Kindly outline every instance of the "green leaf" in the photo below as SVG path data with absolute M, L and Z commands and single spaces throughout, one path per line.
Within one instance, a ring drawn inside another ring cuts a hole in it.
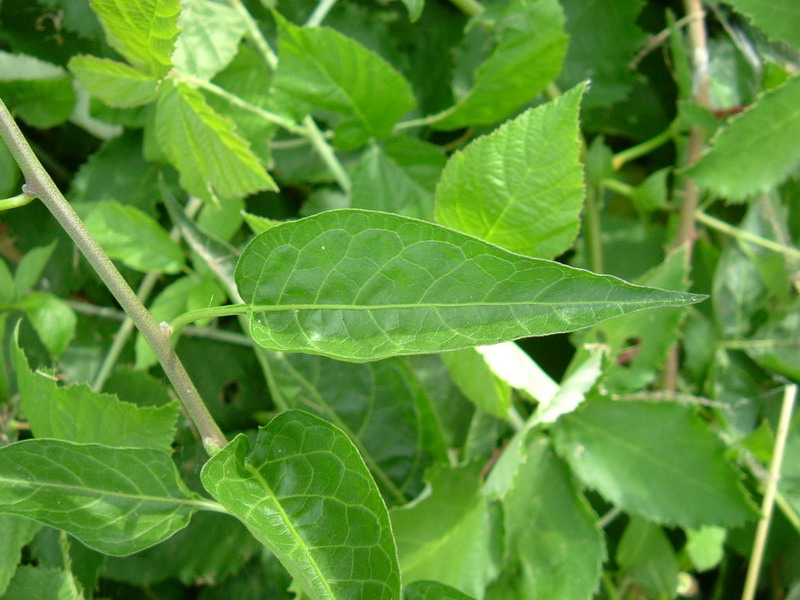
M 436 220 L 442 224 L 476 236 L 515 252 L 543 258 L 553 258 L 569 248 L 578 231 L 583 200 L 583 176 L 579 157 L 580 151 L 578 116 L 584 85 L 580 85 L 554 101 L 527 112 L 474 142 L 450 158 L 436 191 Z
M 564 16 L 557 0 L 517 0 L 501 6 L 497 30 L 497 43 L 491 56 L 481 64 L 475 73 L 473 86 L 453 107 L 441 113 L 440 118 L 433 124 L 435 128 L 450 130 L 470 125 L 492 124 L 508 116 L 529 102 L 558 76 L 566 50 L 568 38 L 564 32 Z
M 177 403 L 173 402 L 162 406 L 140 407 L 120 400 L 115 396 L 95 392 L 87 385 L 83 383 L 60 388 L 51 377 L 31 372 L 24 353 L 17 343 L 10 348 L 11 360 L 17 377 L 20 399 L 20 406 L 35 438 L 51 438 L 80 443 L 95 443 L 118 448 L 135 447 L 169 451 L 174 436 L 179 410 Z
M 185 72 L 204 79 L 210 79 L 227 66 L 236 54 L 242 37 L 247 29 L 247 25 L 241 13 L 226 5 L 205 0 L 182 0 L 182 10 L 178 24 L 181 30 L 172 57 L 175 66 Z
M 169 273 L 177 273 L 183 267 L 184 259 L 182 251 L 166 232 L 156 221 L 134 206 L 124 205 L 112 200 L 97 202 L 74 203 L 73 207 L 83 220 L 89 230 L 109 257 L 119 260 L 129 267 L 144 272 L 155 271 Z
M 598 584 L 605 553 L 604 540 L 596 518 L 587 501 L 575 489 L 570 472 L 564 463 L 553 454 L 546 437 L 537 437 L 526 445 L 522 462 L 515 474 L 503 501 L 506 534 L 508 541 L 508 561 L 497 583 L 493 584 L 487 596 L 489 600 L 511 598 L 546 598 L 550 600 L 576 600 L 592 598 Z
M 635 24 L 643 5 L 642 0 L 617 0 L 609 4 L 595 2 L 591 0 L 561 0 L 566 17 L 566 31 L 570 37 L 569 49 L 564 64 L 564 68 L 559 78 L 559 83 L 562 88 L 570 87 L 589 78 L 592 82 L 585 99 L 585 107 L 608 106 L 622 99 L 627 95 L 635 80 L 633 69 L 629 66 L 632 58 L 646 37 L 644 32 Z
M 795 25 L 800 21 L 800 6 L 793 0 L 772 0 L 768 2 L 760 2 L 756 0 L 725 0 L 726 3 L 731 5 L 739 12 L 747 17 L 770 37 L 774 39 L 783 41 L 791 45 L 796 49 L 800 51 L 800 33 Z
M 82 444 L 50 439 L 33 439 L 17 442 L 0 448 L 0 512 L 23 516 L 68 532 L 88 546 L 106 554 L 127 555 L 158 543 L 185 527 L 193 511 L 208 506 L 185 487 L 170 456 L 162 451 L 134 448 L 113 448 L 92 444 Z
M 499 344 L 475 347 L 477 351 L 481 354 L 489 367 L 494 374 L 527 397 L 532 400 L 546 403 L 557 393 L 559 386 L 531 357 L 514 342 L 506 342 Z
M 606 369 L 603 384 L 610 392 L 623 394 L 642 390 L 656 378 L 670 349 L 674 346 L 679 334 L 679 327 L 687 312 L 680 308 L 661 311 L 637 314 L 610 320 L 595 326 L 583 336 L 575 360 L 583 360 L 591 352 L 585 345 L 602 344 L 609 348 L 610 363 Z M 667 289 L 688 290 L 688 265 L 686 261 L 686 249 L 682 248 L 669 254 L 663 263 L 655 267 L 636 280 L 638 284 Z
M 616 560 L 626 577 L 631 579 L 638 591 L 648 597 L 659 598 L 673 598 L 677 595 L 679 564 L 669 540 L 661 528 L 638 517 L 634 517 L 628 524 L 620 540 L 616 555 Z
M 13 54 L 0 51 L 0 96 L 13 112 L 29 125 L 42 129 L 50 128 L 64 123 L 72 112 L 75 105 L 75 95 L 69 75 L 65 70 L 60 67 L 25 54 Z
M 787 307 L 785 311 L 772 316 L 755 334 L 753 339 L 749 340 L 747 351 L 750 356 L 763 367 L 789 378 L 800 381 L 800 304 L 796 303 Z
M 71 575 L 60 569 L 36 567 L 32 565 L 22 565 L 16 572 L 5 595 L 1 596 L 0 600 L 82 600 L 83 596 L 78 592 Z
M 375 484 L 357 450 L 342 431 L 323 420 L 303 412 L 294 410 L 281 413 L 260 430 L 253 446 L 244 435 L 239 435 L 203 467 L 202 480 L 205 487 L 232 514 L 241 520 L 256 538 L 275 554 L 308 595 L 315 600 L 375 599 L 390 600 L 400 596 L 400 576 L 387 510 Z
M 660 523 L 694 527 L 705 525 L 734 526 L 755 518 L 757 513 L 742 487 L 738 473 L 724 460 L 725 445 L 693 412 L 690 406 L 664 402 L 611 401 L 597 398 L 584 405 L 582 410 L 562 417 L 553 427 L 554 441 L 559 452 L 569 463 L 576 474 L 586 485 L 599 491 L 609 500 L 623 509 Z
M 5 197 L 10 197 L 20 193 L 20 170 L 15 160 L 8 149 L 6 143 L 0 144 L 0 196 Z
M 171 57 L 179 31 L 177 23 L 181 8 L 179 0 L 139 0 L 132 2 L 125 0 L 90 0 L 91 7 L 99 18 L 106 33 L 108 43 L 134 65 L 145 69 L 157 77 L 165 75 L 172 66 Z
M 429 579 L 449 585 L 467 594 L 482 598 L 485 587 L 499 574 L 499 559 L 500 551 L 492 530 L 492 517 L 487 499 L 480 493 L 481 464 L 475 463 L 466 467 L 450 468 L 441 464 L 432 465 L 426 476 L 432 490 L 421 499 L 407 507 L 391 510 L 392 525 L 395 533 L 403 576 L 406 581 Z
M 718 527 L 703 526 L 698 529 L 690 529 L 686 531 L 687 540 L 685 550 L 695 569 L 699 572 L 707 571 L 718 566 L 724 557 L 725 551 L 724 545 L 727 533 L 726 529 Z
M 393 127 L 416 103 L 409 83 L 392 67 L 380 57 L 352 39 L 326 27 L 297 27 L 273 12 L 278 23 L 279 35 L 279 65 L 274 78 L 274 87 L 290 97 L 301 101 L 311 108 L 332 111 L 342 116 L 335 129 L 335 143 L 343 149 L 351 149 L 362 145 L 371 137 L 381 138 L 390 135 Z
M 511 388 L 505 380 L 495 375 L 482 354 L 475 348 L 466 348 L 452 352 L 444 353 L 441 356 L 455 384 L 468 399 L 480 410 L 502 419 L 508 420 L 508 414 L 511 404 Z
M 701 296 L 634 286 L 610 276 L 601 276 L 548 261 L 521 256 L 444 227 L 391 214 L 357 210 L 337 210 L 279 225 L 257 236 L 244 251 L 236 267 L 236 280 L 240 295 L 252 307 L 251 334 L 258 344 L 273 350 L 316 353 L 347 360 L 368 360 L 403 354 L 438 352 L 494 343 L 525 336 L 570 331 L 613 317 L 647 308 L 682 305 L 702 300 Z
M 364 364 L 345 363 L 318 356 L 265 352 L 265 357 L 272 397 L 282 401 L 277 404 L 310 411 L 329 421 L 348 434 L 387 498 L 393 503 L 405 503 L 420 491 L 423 472 L 432 459 L 447 461 L 445 442 L 436 425 L 435 408 L 414 371 L 401 359 L 390 359 Z
M 13 275 L 4 259 L 0 258 L 0 304 L 8 304 L 16 299 L 16 287 Z
M 157 81 L 153 76 L 120 62 L 91 56 L 78 56 L 71 59 L 68 66 L 72 72 L 81 82 L 93 97 L 98 98 L 108 105 L 114 107 L 124 108 L 136 106 L 152 102 L 157 96 Z
M 277 189 L 275 184 L 250 148 L 248 143 L 237 134 L 232 122 L 213 111 L 199 92 L 181 83 L 166 86 L 160 96 L 156 118 L 156 133 L 159 144 L 180 173 L 181 185 L 189 192 L 211 202 L 218 198 L 222 200 L 232 197 L 242 197 L 260 190 Z
M 433 220 L 434 191 L 446 161 L 444 154 L 439 147 L 413 138 L 403 137 L 392 137 L 381 145 L 373 145 L 367 149 L 352 171 L 351 207 L 363 208 L 395 213 L 427 220 Z
M 16 292 L 16 298 L 22 298 L 38 281 L 58 242 L 54 241 L 46 246 L 33 248 L 27 252 L 17 266 L 14 277 L 14 285 Z
M 419 580 L 405 587 L 404 600 L 474 600 L 474 598 L 463 593 L 449 586 L 436 581 Z
M 245 211 L 241 211 L 241 214 L 245 222 L 254 234 L 259 234 L 281 223 L 282 221 L 271 219 L 258 215 L 253 214 Z
M 776 89 L 770 90 L 713 137 L 710 150 L 686 171 L 701 186 L 732 201 L 742 200 L 768 190 L 784 182 L 800 164 L 800 148 L 796 143 L 800 133 L 800 77 L 795 77 Z
M 48 292 L 35 292 L 25 296 L 18 304 L 19 308 L 25 311 L 41 340 L 53 357 L 60 357 L 65 350 L 75 334 L 77 319 L 74 310 L 57 296 Z
M 573 364 L 579 365 L 568 376 L 563 379 L 556 393 L 549 398 L 541 400 L 534 415 L 526 424 L 528 428 L 544 423 L 554 423 L 563 415 L 573 412 L 584 402 L 589 391 L 593 388 L 603 372 L 601 368 L 604 350 L 596 347 L 586 356 L 581 356 L 579 361 L 577 357 L 573 359 Z
M 0 545 L 0 598 L 4 594 L 16 570 L 21 558 L 22 548 L 31 542 L 42 525 L 28 519 L 11 515 L 0 515 L 0 529 L 3 533 L 3 541 Z

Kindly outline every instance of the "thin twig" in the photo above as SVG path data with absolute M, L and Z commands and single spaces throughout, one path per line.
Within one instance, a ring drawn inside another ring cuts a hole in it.
M 800 259 L 800 250 L 784 245 L 740 229 L 707 214 L 701 211 L 697 211 L 695 215 L 696 220 L 711 228 L 744 242 L 751 243 L 795 259 Z
M 275 70 L 278 64 L 278 58 L 261 32 L 258 25 L 242 2 L 239 0 L 229 0 L 229 4 L 239 13 L 245 22 L 251 39 L 271 70 Z
M 4 103 L 0 99 L 0 133 L 23 173 L 26 181 L 25 189 L 27 194 L 38 196 L 83 254 L 124 310 L 132 319 L 153 350 L 177 393 L 185 410 L 201 433 L 204 447 L 209 454 L 214 454 L 226 445 L 226 438 L 214 420 L 173 348 L 167 331 L 158 324 L 133 291 L 59 190 L 32 150 Z
M 776 435 L 775 445 L 771 462 L 770 469 L 762 504 L 762 516 L 758 524 L 742 596 L 742 600 L 753 600 L 762 563 L 775 502 L 778 484 L 794 405 L 797 393 L 797 385 L 790 385 L 785 388 Z
M 337 0 L 321 0 L 316 7 L 307 21 L 305 25 L 310 27 L 319 26 L 336 3 Z

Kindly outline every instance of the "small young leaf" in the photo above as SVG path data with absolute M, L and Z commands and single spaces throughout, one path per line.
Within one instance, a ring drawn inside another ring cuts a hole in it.
M 474 600 L 474 598 L 463 593 L 449 586 L 436 581 L 419 580 L 405 587 L 404 600 Z
M 181 8 L 179 0 L 138 0 L 134 2 L 123 0 L 90 0 L 91 7 L 99 18 L 106 33 L 108 43 L 134 65 L 144 68 L 155 76 L 160 77 L 167 73 L 172 66 L 171 57 L 179 31 L 177 23 Z
M 800 111 L 796 110 L 800 102 L 800 77 L 794 77 L 781 86 L 766 93 L 753 105 L 731 121 L 730 125 L 720 130 L 713 138 L 711 149 L 686 171 L 700 185 L 715 193 L 734 201 L 744 199 L 766 191 L 784 182 L 800 163 L 800 149 L 796 142 L 800 137 Z
M 410 85 L 398 72 L 380 57 L 353 40 L 332 29 L 321 27 L 297 27 L 274 13 L 279 26 L 279 66 L 275 75 L 274 86 L 283 93 L 302 101 L 310 107 L 341 113 L 342 119 L 335 128 L 335 141 L 340 147 L 348 149 L 360 146 L 371 137 L 386 137 L 400 118 L 416 105 Z
M 568 39 L 564 31 L 564 16 L 557 0 L 536 0 L 531 2 L 518 0 L 501 5 L 498 41 L 493 53 L 476 71 L 472 88 L 459 101 L 455 106 L 441 113 L 441 119 L 434 123 L 434 128 L 450 130 L 471 125 L 492 124 L 508 116 L 529 102 L 558 76 L 567 47 Z
M 725 554 L 725 542 L 727 530 L 719 527 L 703 526 L 698 529 L 687 529 L 686 534 L 687 538 L 685 550 L 695 569 L 699 572 L 707 571 L 718 566 Z
M 213 111 L 205 101 L 201 93 L 181 83 L 170 84 L 166 85 L 160 96 L 156 116 L 156 133 L 159 144 L 180 173 L 182 186 L 189 192 L 211 202 L 217 198 L 242 197 L 257 191 L 278 188 L 251 150 L 248 143 L 237 134 L 232 122 Z
M 562 380 L 557 392 L 549 399 L 541 401 L 534 415 L 525 426 L 530 427 L 543 423 L 553 423 L 561 416 L 575 411 L 584 400 L 602 374 L 601 366 L 603 354 L 602 350 L 595 348 L 590 354 L 577 363 L 578 367 Z
M 602 563 L 605 558 L 605 547 L 597 519 L 587 502 L 575 489 L 571 474 L 565 464 L 554 455 L 547 438 L 539 437 L 529 442 L 525 451 L 526 457 L 515 474 L 503 501 L 506 534 L 508 542 L 508 561 L 498 581 L 490 587 L 487 598 L 546 598 L 550 600 L 589 600 L 598 586 Z
M 20 561 L 22 548 L 32 540 L 41 527 L 37 522 L 25 518 L 11 515 L 0 515 L 0 529 L 3 533 L 3 541 L 0 545 L 0 598 L 4 594 L 17 568 Z
M 34 248 L 26 252 L 16 269 L 14 277 L 14 284 L 16 291 L 16 298 L 22 298 L 38 281 L 58 242 L 54 241 L 46 246 Z
M 226 67 L 236 54 L 240 41 L 247 28 L 247 23 L 238 11 L 224 4 L 202 0 L 183 0 L 181 13 L 178 24 L 181 30 L 172 59 L 176 67 L 185 72 L 204 79 L 209 79 Z
M 74 311 L 60 298 L 48 292 L 35 292 L 24 296 L 17 305 L 25 311 L 41 340 L 53 357 L 60 357 L 75 334 L 77 319 Z
M 542 258 L 553 258 L 569 248 L 578 231 L 583 200 L 583 178 L 579 155 L 578 113 L 584 86 L 580 85 L 554 101 L 528 111 L 453 155 L 448 162 L 436 191 L 436 220 L 442 224 L 476 236 L 515 252 Z
M 737 11 L 746 16 L 769 36 L 774 39 L 783 41 L 793 46 L 796 50 L 800 50 L 800 32 L 796 26 L 800 19 L 800 5 L 794 0 L 770 0 L 770 2 L 761 2 L 757 0 L 725 0 L 726 3 L 734 7 Z
M 442 359 L 447 367 L 454 382 L 464 395 L 480 410 L 502 419 L 507 419 L 509 409 L 511 405 L 511 389 L 506 381 L 495 375 L 487 363 L 483 355 L 475 348 L 467 348 L 441 354 Z
M 367 150 L 354 168 L 352 174 L 351 207 L 362 208 L 395 213 L 432 221 L 434 204 L 434 191 L 446 161 L 444 154 L 439 147 L 413 138 L 403 137 L 392 137 L 382 145 L 373 145 Z
M 426 477 L 431 487 L 430 493 L 410 506 L 392 510 L 391 519 L 397 542 L 403 576 L 407 580 L 429 579 L 450 585 L 462 592 L 482 597 L 486 585 L 499 574 L 499 551 L 493 539 L 492 518 L 488 501 L 480 492 L 480 463 L 453 469 L 438 463 L 430 468 Z
M 347 360 L 364 361 L 396 355 L 447 351 L 529 336 L 571 331 L 613 317 L 648 308 L 682 305 L 703 300 L 702 296 L 634 286 L 611 276 L 602 276 L 543 260 L 517 255 L 478 239 L 431 223 L 384 213 L 356 210 L 338 210 L 279 225 L 257 236 L 244 251 L 236 267 L 236 280 L 240 295 L 252 307 L 251 334 L 260 345 L 273 350 L 316 353 Z
M 580 411 L 564 416 L 553 426 L 555 446 L 582 481 L 625 510 L 661 523 L 693 527 L 704 525 L 734 526 L 756 517 L 757 513 L 742 487 L 738 474 L 724 459 L 724 443 L 693 414 L 690 406 L 664 402 L 611 401 L 597 398 L 584 405 Z
M 185 487 L 170 456 L 162 451 L 134 448 L 113 448 L 92 444 L 82 444 L 50 439 L 33 439 L 17 442 L 0 448 L 0 512 L 24 516 L 70 533 L 88 546 L 106 554 L 123 555 L 133 553 L 160 542 L 186 526 L 192 513 L 203 506 L 203 502 Z
M 678 560 L 668 538 L 661 528 L 639 517 L 634 517 L 628 524 L 620 540 L 616 555 L 616 560 L 623 572 L 644 595 L 655 598 L 674 598 L 677 592 L 679 569 Z
M 475 347 L 477 351 L 481 354 L 492 372 L 531 400 L 546 403 L 558 392 L 559 386 L 519 345 L 513 342 L 505 342 L 499 344 Z
M 157 80 L 153 77 L 126 64 L 111 60 L 90 56 L 78 56 L 71 59 L 68 66 L 73 73 L 83 84 L 92 96 L 98 98 L 111 107 L 125 108 L 141 105 L 150 102 L 156 98 Z
M 400 596 L 400 578 L 395 547 L 386 507 L 366 466 L 346 434 L 326 421 L 301 411 L 292 410 L 280 414 L 259 431 L 258 439 L 252 444 L 241 434 L 207 462 L 202 471 L 203 485 L 229 512 L 241 520 L 256 538 L 274 553 L 310 597 L 315 600 L 357 600 L 363 598 L 390 600 Z
M 21 408 L 36 438 L 52 438 L 81 443 L 96 443 L 118 448 L 135 447 L 169 451 L 174 436 L 176 423 L 179 413 L 178 405 L 174 402 L 161 406 L 141 407 L 121 401 L 114 396 L 95 392 L 87 385 L 83 383 L 60 388 L 53 379 L 38 373 L 31 373 L 25 354 L 16 342 L 10 349 L 11 359 L 17 378 Z
M 156 221 L 134 206 L 124 205 L 114 201 L 76 203 L 72 206 L 83 220 L 89 230 L 109 257 L 119 260 L 128 266 L 143 272 L 154 271 L 169 273 L 176 273 L 182 268 L 184 261 L 183 252 Z

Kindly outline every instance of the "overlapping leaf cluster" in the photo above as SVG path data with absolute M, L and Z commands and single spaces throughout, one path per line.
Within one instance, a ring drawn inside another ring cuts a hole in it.
M 692 40 L 660 2 L 564 0 L 348 2 L 266 3 L 212 0 L 40 0 L 31 4 L 0 1 L 0 97 L 10 107 L 103 251 L 119 265 L 159 322 L 198 316 L 173 339 L 191 377 L 230 443 L 208 460 L 199 436 L 168 394 L 150 346 L 123 324 L 112 299 L 38 204 L 3 214 L 0 254 L 0 598 L 157 597 L 472 600 L 677 597 L 680 582 L 702 583 L 701 597 L 724 597 L 740 585 L 741 560 L 748 558 L 764 470 L 772 455 L 776 391 L 789 379 L 800 380 L 799 251 L 800 42 L 784 16 L 797 13 L 793 1 L 732 0 L 705 17 L 719 22 L 709 41 L 710 105 L 696 104 Z M 773 588 L 797 594 L 797 468 L 787 465 L 779 493 L 781 515 Z M 705 193 L 694 247 L 671 248 L 685 190 L 695 184 Z M 22 179 L 5 146 L 0 143 L 0 195 L 16 195 Z M 707 152 L 693 165 L 683 164 L 690 127 L 709 137 Z M 796 465 L 797 426 L 791 427 L 787 461 Z M 652 49 L 666 42 L 670 60 Z

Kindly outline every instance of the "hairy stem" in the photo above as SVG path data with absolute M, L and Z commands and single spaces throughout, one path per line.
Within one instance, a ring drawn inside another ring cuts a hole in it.
M 764 555 L 770 525 L 774 507 L 786 443 L 788 436 L 790 423 L 797 392 L 797 385 L 790 385 L 785 388 L 770 469 L 762 504 L 762 516 L 758 524 L 742 596 L 742 600 L 753 600 Z
M 26 194 L 38 196 L 77 246 L 125 311 L 132 319 L 153 350 L 173 386 L 185 410 L 201 434 L 205 448 L 211 455 L 225 446 L 227 441 L 208 410 L 171 345 L 169 333 L 158 324 L 127 283 L 56 186 L 33 152 L 4 103 L 0 99 L 0 133 L 23 173 L 26 181 Z

